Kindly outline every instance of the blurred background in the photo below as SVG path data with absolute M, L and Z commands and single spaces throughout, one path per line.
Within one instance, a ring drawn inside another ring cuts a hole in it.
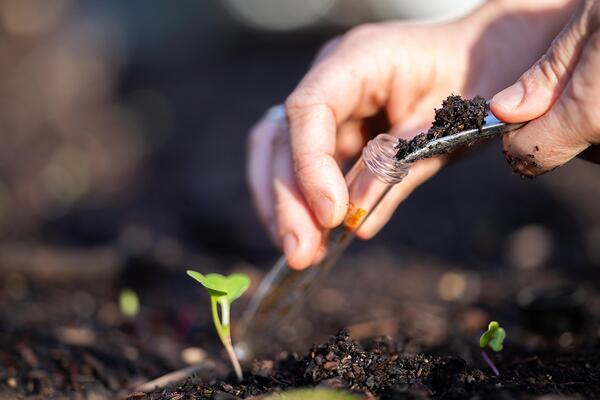
M 186 364 L 179 351 L 215 338 L 206 326 L 174 339 L 163 331 L 184 319 L 188 325 L 206 323 L 195 315 L 205 305 L 184 304 L 201 293 L 181 273 L 187 265 L 203 270 L 245 270 L 257 281 L 278 255 L 257 221 L 244 180 L 246 132 L 267 108 L 284 100 L 308 68 L 315 53 L 326 40 L 362 22 L 395 19 L 437 20 L 455 17 L 479 5 L 479 0 L 423 2 L 403 0 L 251 0 L 152 2 L 139 0 L 0 0 L 0 220 L 1 324 L 5 349 L 12 345 L 15 332 L 36 331 L 52 316 L 59 341 L 98 345 L 101 329 L 115 327 L 115 300 L 121 287 L 132 287 L 140 293 L 142 305 L 164 307 L 172 314 L 164 325 L 150 339 L 128 338 L 122 353 L 131 363 L 156 346 L 160 362 L 144 373 L 148 376 Z M 523 180 L 509 171 L 497 141 L 437 175 L 403 204 L 387 227 L 371 242 L 355 244 L 311 310 L 327 321 L 319 330 L 298 322 L 297 328 L 307 334 L 331 335 L 331 329 L 370 318 L 388 318 L 384 305 L 403 301 L 432 303 L 465 311 L 466 330 L 478 331 L 487 315 L 481 306 L 491 299 L 512 304 L 523 287 L 544 281 L 571 282 L 594 291 L 600 267 L 600 223 L 598 167 L 578 160 L 537 180 Z M 349 311 L 349 297 L 358 279 L 381 294 L 380 308 L 365 303 Z M 435 309 L 418 334 L 433 332 L 431 323 L 448 322 L 449 314 Z M 586 306 L 594 314 L 600 309 L 600 301 Z M 574 343 L 570 335 L 562 341 L 567 347 Z M 163 279 L 169 271 L 178 278 Z M 570 333 L 570 324 L 558 333 Z M 70 290 L 51 291 L 60 286 Z
M 244 182 L 245 138 L 248 130 L 267 107 L 282 101 L 306 71 L 312 57 L 326 39 L 362 22 L 392 18 L 440 19 L 455 16 L 475 6 L 479 1 L 466 1 L 459 7 L 445 1 L 415 5 L 405 1 L 356 1 L 314 0 L 303 2 L 267 0 L 183 1 L 176 5 L 138 1 L 79 1 L 7 0 L 0 3 L 0 19 L 4 52 L 0 81 L 0 123 L 4 139 L 0 151 L 0 237 L 3 243 L 30 241 L 85 247 L 118 243 L 124 252 L 156 251 L 178 264 L 182 245 L 250 257 L 266 250 L 264 236 L 258 232 Z
M 143 255 L 175 267 L 187 263 L 186 251 L 208 253 L 263 265 L 276 255 L 256 220 L 244 181 L 245 143 L 249 128 L 267 108 L 282 101 L 296 85 L 324 41 L 362 22 L 389 19 L 433 20 L 455 17 L 479 5 L 478 0 L 460 2 L 460 7 L 449 1 L 414 2 L 404 1 L 313 0 L 301 2 L 272 0 L 182 1 L 176 5 L 138 1 L 8 0 L 0 1 L 0 23 L 3 54 L 0 73 L 0 125 L 3 139 L 0 148 L 0 263 L 4 265 L 35 264 L 37 244 L 76 249 L 103 248 L 107 260 L 117 263 L 124 257 Z M 536 181 L 520 181 L 505 165 L 496 143 L 441 173 L 406 202 L 386 229 L 369 247 L 380 245 L 388 251 L 404 248 L 478 268 L 487 263 L 551 265 L 569 264 L 569 270 L 595 271 L 587 265 L 600 263 L 598 214 L 594 205 L 599 189 L 589 178 L 596 168 L 578 161 Z M 520 260 L 531 242 L 541 253 L 537 262 Z

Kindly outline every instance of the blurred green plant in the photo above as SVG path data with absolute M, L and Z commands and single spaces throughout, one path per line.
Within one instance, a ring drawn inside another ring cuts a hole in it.
M 123 288 L 119 294 L 119 309 L 122 315 L 128 318 L 134 318 L 139 314 L 140 306 L 139 298 L 137 294 L 134 290 L 127 288 Z
M 324 400 L 359 400 L 357 396 L 345 392 L 329 389 L 320 388 L 316 389 L 297 389 L 271 395 L 266 399 L 277 400 L 311 400 L 315 399 Z
M 506 337 L 506 332 L 500 325 L 497 321 L 491 321 L 488 326 L 487 331 L 482 334 L 479 340 L 479 345 L 481 349 L 481 355 L 484 360 L 488 365 L 492 369 L 496 376 L 500 375 L 499 371 L 489 356 L 485 351 L 485 347 L 489 347 L 495 352 L 500 352 L 503 348 L 503 343 Z
M 210 297 L 213 321 L 219 337 L 224 346 L 234 368 L 236 374 L 239 381 L 243 380 L 242 370 L 232 345 L 230 323 L 230 310 L 231 304 L 243 294 L 248 288 L 250 284 L 250 278 L 244 274 L 233 274 L 228 276 L 224 276 L 216 273 L 212 273 L 204 275 L 196 271 L 188 270 L 187 274 L 204 286 Z M 218 309 L 220 307 L 220 315 Z

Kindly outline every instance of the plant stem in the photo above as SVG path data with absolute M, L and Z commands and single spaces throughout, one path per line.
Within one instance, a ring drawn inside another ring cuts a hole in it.
M 234 350 L 231 341 L 231 339 L 228 344 L 224 343 L 226 351 L 227 352 L 235 371 L 238 380 L 240 383 L 243 379 L 243 374 L 242 369 Z
M 486 350 L 481 350 L 481 353 L 482 357 L 484 360 L 493 371 L 494 372 L 496 376 L 500 376 L 500 375 L 499 371 L 495 365 L 492 360 L 485 351 Z
M 239 382 L 243 380 L 243 375 L 241 367 L 234 350 L 232 344 L 230 332 L 229 317 L 229 303 L 225 302 L 220 304 L 221 306 L 221 314 L 225 317 L 227 317 L 227 324 L 223 325 L 220 320 L 217 305 L 218 301 L 217 297 L 211 296 L 211 308 L 213 317 L 213 321 L 219 337 L 226 350 L 234 369 Z

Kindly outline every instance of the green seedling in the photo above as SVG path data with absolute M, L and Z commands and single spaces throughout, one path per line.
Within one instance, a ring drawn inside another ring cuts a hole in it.
M 212 273 L 204 275 L 196 271 L 188 270 L 187 274 L 204 286 L 210 296 L 213 321 L 219 337 L 224 346 L 234 368 L 236 374 L 239 381 L 243 380 L 242 370 L 232 345 L 230 326 L 230 305 L 237 299 L 247 290 L 250 284 L 250 278 L 244 274 L 233 274 L 228 276 L 224 276 L 216 273 Z M 219 315 L 218 305 L 221 309 Z
M 133 318 L 137 316 L 139 312 L 140 308 L 140 304 L 138 295 L 133 289 L 125 288 L 120 291 L 119 296 L 119 307 L 120 311 L 125 317 L 129 318 Z
M 506 332 L 500 325 L 497 321 L 491 321 L 488 326 L 487 331 L 482 334 L 480 338 L 479 343 L 481 350 L 481 355 L 484 360 L 488 365 L 492 369 L 496 376 L 500 375 L 499 371 L 489 356 L 485 351 L 485 347 L 489 347 L 495 352 L 500 352 L 503 348 L 503 342 L 506 337 Z

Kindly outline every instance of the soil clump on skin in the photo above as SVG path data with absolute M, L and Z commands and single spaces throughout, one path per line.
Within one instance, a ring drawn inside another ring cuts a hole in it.
M 484 123 L 486 112 L 486 101 L 484 97 L 477 96 L 471 99 L 464 99 L 458 95 L 449 95 L 443 102 L 441 108 L 435 110 L 435 118 L 431 126 L 427 132 L 422 132 L 409 141 L 404 139 L 400 139 L 397 145 L 396 159 L 401 160 L 407 155 L 414 151 L 424 147 L 433 140 L 454 134 L 464 130 L 473 129 L 481 129 Z

